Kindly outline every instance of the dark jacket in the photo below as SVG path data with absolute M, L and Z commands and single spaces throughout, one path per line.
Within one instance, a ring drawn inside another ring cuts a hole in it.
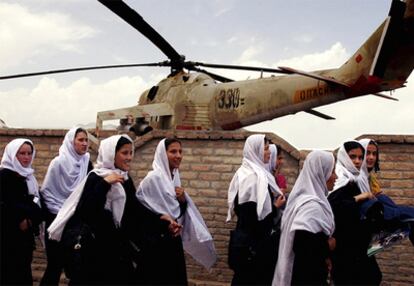
M 241 233 L 246 234 L 250 242 L 249 248 L 253 255 L 247 263 L 243 263 L 234 269 L 235 273 L 232 282 L 233 285 L 246 284 L 254 284 L 271 285 L 277 260 L 280 235 L 280 226 L 281 212 L 272 203 L 272 212 L 266 216 L 263 220 L 258 221 L 256 206 L 258 205 L 254 202 L 248 202 L 241 204 L 238 203 L 238 196 L 236 196 L 234 210 L 237 216 L 237 223 L 235 231 Z M 270 190 L 271 201 L 273 202 L 273 195 Z
M 139 203 L 135 197 L 135 188 L 131 178 L 124 182 L 123 185 L 126 195 L 126 202 L 120 227 L 116 226 L 113 220 L 113 216 L 110 210 L 105 209 L 106 195 L 111 188 L 111 184 L 107 183 L 103 178 L 92 172 L 88 177 L 76 211 L 74 215 L 68 222 L 65 228 L 65 232 L 78 219 L 89 226 L 94 236 L 94 240 L 82 254 L 82 265 L 79 269 L 71 278 L 71 284 L 127 284 L 134 283 L 134 268 L 132 256 L 129 246 L 129 238 L 127 229 L 133 224 L 137 218 L 135 211 L 135 206 Z
M 140 282 L 145 285 L 187 285 L 187 280 L 186 265 L 183 246 L 181 236 L 173 237 L 168 229 L 169 223 L 160 219 L 161 215 L 153 212 L 143 207 L 146 210 L 140 212 L 142 217 L 140 232 L 137 236 L 137 244 L 139 244 L 142 250 L 142 266 L 139 272 Z M 187 207 L 187 203 L 180 203 L 180 217 L 184 215 Z
M 356 202 L 354 196 L 361 193 L 356 183 L 350 182 L 345 186 L 335 191 L 328 196 L 335 218 L 335 231 L 333 235 L 336 240 L 336 248 L 333 254 L 333 280 L 336 285 L 343 284 L 356 284 L 377 285 L 381 283 L 382 275 L 374 256 L 368 258 L 367 251 L 374 229 L 370 220 L 361 219 L 360 210 L 361 202 Z
M 328 236 L 322 232 L 318 233 L 313 233 L 303 230 L 296 230 L 295 233 L 293 247 L 294 256 L 291 285 L 327 285 L 328 271 L 326 260 L 329 256 Z
M 18 283 L 31 284 L 32 280 L 30 266 L 32 258 L 32 253 L 35 247 L 34 237 L 38 232 L 38 226 L 42 219 L 40 207 L 33 201 L 34 197 L 29 194 L 26 179 L 15 172 L 8 169 L 0 169 L 0 189 L 1 227 L 1 280 L 2 284 Z M 26 219 L 31 223 L 29 227 L 25 232 L 20 229 L 19 224 Z

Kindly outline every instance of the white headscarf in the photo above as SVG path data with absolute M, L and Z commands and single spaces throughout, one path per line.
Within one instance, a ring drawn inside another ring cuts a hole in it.
M 350 182 L 358 183 L 358 179 L 360 172 L 354 165 L 347 152 L 345 149 L 344 144 L 338 149 L 337 157 L 337 161 L 335 170 L 338 178 L 335 182 L 335 185 L 333 191 L 335 191 L 345 186 Z M 360 144 L 359 142 L 354 140 L 348 141 L 349 142 L 354 142 Z
M 156 149 L 152 166 L 153 168 L 141 182 L 138 188 L 136 195 L 140 202 L 149 209 L 158 214 L 167 214 L 176 220 L 180 214 L 180 208 L 179 203 L 176 197 L 175 186 L 181 186 L 180 178 L 178 169 L 174 169 L 172 178 L 169 166 L 169 163 L 165 146 L 165 138 L 159 142 Z M 182 238 L 184 250 L 192 256 L 197 261 L 205 267 L 210 269 L 217 259 L 213 239 L 202 217 L 194 203 L 187 193 L 184 194 L 187 202 L 187 208 L 184 215 L 179 221 L 183 226 Z
M 90 154 L 88 153 L 81 155 L 76 152 L 74 145 L 76 132 L 80 127 L 72 127 L 66 134 L 62 144 L 59 150 L 59 155 L 52 160 L 50 164 L 41 189 L 43 199 L 49 211 L 54 214 L 57 214 L 64 202 L 74 190 L 79 183 L 86 177 L 90 158 Z
M 276 183 L 273 175 L 268 170 L 264 161 L 264 143 L 265 135 L 259 134 L 248 136 L 244 146 L 242 164 L 233 177 L 228 190 L 228 212 L 227 221 L 230 221 L 232 217 L 234 208 L 234 201 L 237 195 L 239 204 L 251 201 L 257 203 L 257 214 L 259 220 L 263 220 L 272 210 L 272 205 L 271 198 L 268 192 L 268 185 L 273 192 L 278 194 L 283 195 Z
M 333 213 L 329 203 L 326 197 L 328 192 L 326 182 L 332 174 L 335 160 L 333 154 L 329 152 L 316 150 L 310 153 L 305 160 L 302 171 L 297 179 L 290 195 L 283 215 L 281 228 L 282 232 L 279 247 L 279 256 L 272 285 L 291 285 L 292 271 L 294 259 L 293 245 L 294 235 L 296 230 L 303 230 L 315 233 L 322 232 L 329 236 L 333 234 L 335 225 Z
M 275 144 L 270 144 L 269 146 L 270 154 L 270 158 L 269 163 L 266 164 L 268 168 L 269 172 L 270 172 L 273 174 L 277 166 L 277 148 Z
M 364 158 L 362 165 L 361 164 L 360 174 L 358 178 L 358 185 L 361 191 L 361 193 L 365 192 L 369 192 L 371 191 L 369 181 L 369 173 L 366 162 L 367 150 L 369 143 L 373 140 L 367 138 L 359 140 L 359 142 L 363 147 L 365 151 Z
M 0 168 L 8 169 L 17 173 L 26 179 L 29 194 L 35 196 L 34 202 L 40 206 L 39 195 L 39 189 L 37 181 L 33 174 L 34 174 L 34 170 L 32 167 L 32 163 L 35 156 L 35 150 L 33 142 L 31 140 L 23 138 L 19 138 L 11 141 L 6 145 L 1 161 Z M 32 158 L 28 167 L 23 167 L 16 157 L 17 154 L 22 145 L 27 142 L 28 142 L 32 145 L 33 149 Z
M 91 172 L 95 173 L 99 176 L 103 178 L 113 173 L 123 175 L 124 179 L 128 180 L 128 172 L 116 168 L 114 164 L 115 162 L 116 146 L 120 138 L 123 137 L 127 139 L 132 143 L 134 141 L 127 135 L 123 134 L 121 135 L 115 135 L 101 141 L 98 153 L 97 163 L 95 167 Z M 60 241 L 64 228 L 68 220 L 71 218 L 75 211 L 81 197 L 87 178 L 86 176 L 63 204 L 55 219 L 48 229 L 50 239 Z M 105 208 L 111 211 L 113 215 L 113 219 L 116 226 L 120 226 L 126 200 L 126 196 L 125 191 L 121 183 L 114 183 L 108 192 L 106 198 Z

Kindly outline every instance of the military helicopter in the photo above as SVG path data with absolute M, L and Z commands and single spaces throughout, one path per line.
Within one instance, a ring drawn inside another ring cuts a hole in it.
M 134 131 L 139 136 L 153 129 L 202 130 L 232 130 L 263 121 L 302 111 L 327 119 L 334 119 L 330 116 L 319 112 L 312 108 L 355 97 L 371 94 L 393 100 L 397 100 L 380 92 L 393 90 L 403 87 L 414 66 L 414 0 L 393 0 L 388 17 L 383 22 L 349 60 L 337 69 L 322 70 L 310 72 L 298 70 L 290 67 L 271 68 L 217 64 L 189 61 L 177 51 L 134 10 L 121 0 L 97 0 L 146 37 L 165 54 L 168 60 L 161 62 L 124 65 L 100 66 L 57 70 L 0 77 L 4 79 L 85 70 L 126 67 L 169 67 L 171 71 L 168 77 L 141 94 L 137 105 L 131 107 L 99 112 L 97 116 L 96 129 L 98 135 L 105 120 L 120 119 L 121 129 Z M 262 77 L 257 79 L 238 81 L 207 71 L 203 68 L 248 70 L 261 72 L 283 74 L 279 76 Z

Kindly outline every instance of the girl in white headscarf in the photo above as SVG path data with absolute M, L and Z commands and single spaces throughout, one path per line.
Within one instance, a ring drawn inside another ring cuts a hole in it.
M 265 166 L 270 160 L 269 142 L 264 135 L 258 134 L 249 136 L 244 145 L 242 165 L 235 174 L 230 184 L 228 192 L 228 214 L 227 221 L 230 221 L 234 213 L 237 215 L 237 222 L 236 229 L 232 231 L 229 246 L 229 265 L 235 272 L 233 277 L 232 284 L 271 284 L 277 259 L 278 244 L 280 232 L 281 207 L 285 204 L 285 197 L 276 184 L 274 177 Z
M 130 283 L 133 275 L 133 263 L 125 248 L 128 243 L 127 226 L 135 225 L 137 217 L 135 210 L 138 202 L 135 197 L 135 189 L 132 180 L 128 174 L 133 156 L 133 147 L 132 140 L 126 135 L 115 135 L 101 141 L 98 154 L 96 166 L 78 186 L 64 203 L 56 218 L 48 229 L 50 238 L 58 241 L 81 222 L 87 224 L 93 234 L 93 243 L 88 244 L 81 242 L 82 256 L 80 265 L 76 265 L 76 269 L 69 273 L 71 284 L 116 284 L 120 285 Z
M 0 279 L 1 285 L 21 284 L 32 285 L 32 273 L 31 269 L 32 253 L 35 246 L 34 236 L 38 234 L 38 226 L 41 221 L 41 212 L 39 198 L 38 186 L 32 166 L 33 159 L 35 155 L 35 150 L 32 141 L 28 139 L 14 139 L 6 145 L 1 161 L 0 170 L 0 204 L 1 210 L 0 221 L 1 231 L 0 236 L 1 250 L 0 248 L 1 264 L 1 272 Z
M 332 277 L 335 284 L 361 284 L 378 285 L 381 281 L 382 275 L 374 256 L 368 257 L 367 250 L 373 234 L 378 226 L 378 224 L 383 218 L 383 209 L 381 204 L 373 204 L 367 212 L 367 218 L 361 217 L 361 207 L 363 203 L 375 196 L 370 192 L 362 192 L 358 182 L 361 167 L 364 160 L 365 151 L 361 144 L 356 141 L 347 141 L 339 148 L 337 156 L 336 173 L 338 178 L 335 184 L 334 191 L 329 194 L 328 199 L 331 205 L 335 219 L 335 232 L 333 236 L 336 240 L 336 248 L 333 254 L 333 268 Z
M 374 140 L 367 138 L 359 140 L 359 142 L 364 148 L 366 153 L 364 161 L 361 167 L 361 172 L 358 181 L 362 192 L 370 192 L 376 197 L 363 204 L 363 214 L 366 215 L 366 211 L 373 202 L 378 201 L 383 205 L 384 209 L 385 228 L 389 231 L 393 231 L 397 229 L 406 228 L 410 229 L 410 233 L 409 238 L 414 246 L 414 207 L 403 205 L 398 205 L 388 196 L 382 192 L 376 174 L 380 170 L 379 161 L 379 149 L 378 145 Z
M 52 160 L 47 171 L 41 190 L 42 204 L 43 202 L 46 225 L 45 243 L 47 258 L 47 267 L 42 278 L 41 285 L 58 285 L 63 268 L 63 263 L 62 259 L 63 255 L 62 250 L 59 243 L 48 239 L 47 229 L 55 218 L 60 209 L 65 201 L 81 181 L 83 181 L 89 171 L 93 168 L 88 151 L 88 135 L 86 130 L 78 127 L 74 127 L 67 132 L 62 144 L 59 149 L 59 155 Z
M 328 273 L 328 269 L 327 260 L 329 256 L 329 250 L 334 246 L 334 241 L 331 237 L 334 231 L 334 219 L 331 207 L 326 197 L 329 191 L 333 188 L 336 177 L 334 172 L 335 160 L 332 153 L 324 151 L 313 151 L 307 156 L 302 170 L 295 183 L 283 214 L 281 230 L 282 231 L 279 248 L 279 255 L 275 275 L 273 281 L 273 285 L 322 285 L 326 284 Z
M 180 178 L 178 169 L 182 159 L 182 149 L 181 142 L 175 139 L 162 139 L 156 149 L 152 166 L 153 168 L 141 182 L 136 194 L 141 203 L 154 213 L 164 217 L 166 221 L 158 221 L 148 222 L 143 244 L 144 259 L 143 272 L 145 284 L 153 284 L 187 285 L 186 267 L 183 249 L 209 270 L 216 261 L 216 255 L 212 237 L 209 232 L 200 213 L 191 199 L 181 186 Z

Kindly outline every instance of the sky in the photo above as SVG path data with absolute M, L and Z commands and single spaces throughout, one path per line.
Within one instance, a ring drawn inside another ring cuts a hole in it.
M 391 1 L 379 0 L 291 0 L 175 0 L 131 0 L 126 2 L 160 33 L 180 54 L 184 54 L 187 60 L 224 64 L 239 64 L 271 67 L 286 66 L 307 71 L 339 67 L 355 52 L 387 16 Z M 0 75 L 5 75 L 83 66 L 154 62 L 166 60 L 165 56 L 152 43 L 97 1 L 91 0 L 28 0 L 22 1 L 0 0 Z M 128 68 L 52 75 L 0 81 L 0 118 L 10 127 L 33 128 L 69 128 L 78 124 L 94 123 L 98 111 L 129 107 L 137 103 L 139 95 L 169 74 L 169 68 Z M 344 141 L 365 134 L 414 134 L 414 76 L 410 75 L 406 88 L 398 90 L 392 94 L 400 100 L 396 102 L 373 96 L 366 96 L 320 107 L 315 109 L 332 116 L 337 120 L 328 121 L 303 112 L 250 126 L 247 130 L 276 133 L 298 149 L 335 149 Z M 241 80 L 258 78 L 260 73 L 223 70 L 210 70 L 226 77 Z

